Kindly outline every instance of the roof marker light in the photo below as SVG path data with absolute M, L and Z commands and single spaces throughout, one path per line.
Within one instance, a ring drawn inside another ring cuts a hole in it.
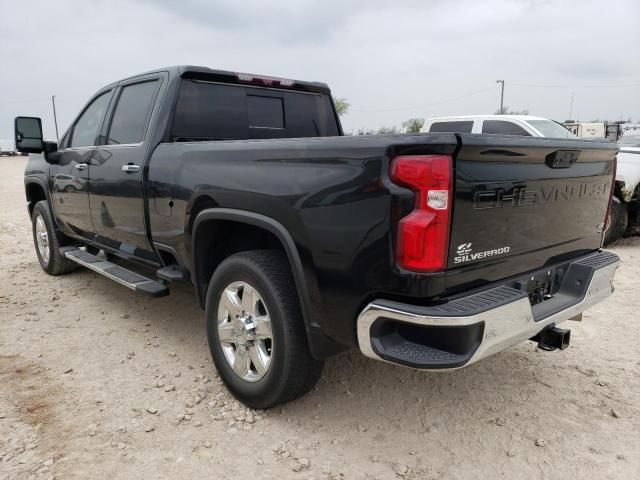
M 275 77 L 266 76 L 243 73 L 237 72 L 236 75 L 239 81 L 247 83 L 260 84 L 267 86 L 275 86 L 290 87 L 296 84 L 294 80 Z

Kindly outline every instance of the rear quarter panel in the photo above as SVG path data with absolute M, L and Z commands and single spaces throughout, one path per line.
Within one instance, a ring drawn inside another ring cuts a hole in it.
M 300 255 L 312 304 L 313 323 L 320 325 L 325 334 L 345 344 L 355 344 L 355 317 L 364 304 L 376 295 L 393 296 L 401 292 L 421 298 L 436 286 L 422 276 L 398 272 L 393 254 L 395 223 L 413 204 L 413 193 L 388 181 L 389 157 L 401 152 L 421 154 L 452 153 L 457 145 L 455 136 L 445 133 L 408 136 L 338 137 L 303 139 L 175 143 L 159 144 L 149 163 L 148 180 L 150 222 L 153 239 L 176 249 L 187 267 L 192 268 L 189 228 L 193 208 L 202 198 L 209 198 L 215 206 L 263 214 L 282 224 L 292 237 Z

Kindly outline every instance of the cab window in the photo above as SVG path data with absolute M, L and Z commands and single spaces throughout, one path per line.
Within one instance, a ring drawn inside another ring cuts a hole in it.
M 108 135 L 108 144 L 134 144 L 142 141 L 152 112 L 159 84 L 157 80 L 144 82 L 125 86 L 120 93 L 117 105 L 114 111 Z
M 444 121 L 442 122 L 435 122 L 430 126 L 429 132 L 436 132 L 459 133 L 471 133 L 473 128 L 473 121 Z
M 182 80 L 175 113 L 171 136 L 176 142 L 278 138 L 292 138 L 340 135 L 330 96 L 294 91 L 284 89 L 280 90 L 213 83 L 196 80 Z
M 489 134 L 515 135 L 518 136 L 532 136 L 527 131 L 518 125 L 514 123 L 508 121 L 496 120 L 484 120 L 482 128 L 482 133 Z
M 84 111 L 74 125 L 70 143 L 71 148 L 91 146 L 95 145 L 96 143 L 100 128 L 108 107 L 112 92 L 108 91 L 95 98 L 91 103 Z

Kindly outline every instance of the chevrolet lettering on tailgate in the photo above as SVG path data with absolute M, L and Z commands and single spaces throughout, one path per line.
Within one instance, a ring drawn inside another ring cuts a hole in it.
M 592 183 L 575 183 L 562 185 L 544 186 L 537 189 L 516 187 L 509 193 L 503 189 L 498 189 L 490 191 L 479 191 L 474 194 L 474 209 L 483 209 L 509 207 L 517 207 L 569 200 L 592 199 L 599 199 L 607 195 L 611 183 L 603 182 L 594 182 Z

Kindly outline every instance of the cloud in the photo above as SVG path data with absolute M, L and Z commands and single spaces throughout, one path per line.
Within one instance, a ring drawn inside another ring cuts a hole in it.
M 494 80 L 505 79 L 505 104 L 559 120 L 565 120 L 574 88 L 574 116 L 582 119 L 639 117 L 640 87 L 580 88 L 586 85 L 640 84 L 640 56 L 634 53 L 640 41 L 640 3 L 634 0 L 565 2 L 559 0 L 537 1 L 499 0 L 402 1 L 297 0 L 288 2 L 180 0 L 136 1 L 132 0 L 56 1 L 22 0 L 3 10 L 3 27 L 0 31 L 0 54 L 4 68 L 0 75 L 0 139 L 12 136 L 12 118 L 18 114 L 42 115 L 47 135 L 53 136 L 50 96 L 56 94 L 61 131 L 65 129 L 90 95 L 101 86 L 129 75 L 166 65 L 187 64 L 328 82 L 336 96 L 348 98 L 353 108 L 343 120 L 346 130 L 398 124 L 409 117 L 457 114 L 490 113 L 498 107 L 499 89 Z M 554 89 L 519 85 L 559 85 Z

